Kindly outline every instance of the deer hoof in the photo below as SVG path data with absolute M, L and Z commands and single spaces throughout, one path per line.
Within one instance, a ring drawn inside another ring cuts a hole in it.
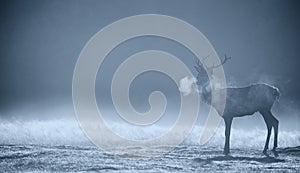
M 267 150 L 264 150 L 263 153 L 265 156 L 269 157 L 269 153 L 268 155 Z
M 277 153 L 276 149 L 272 149 L 272 151 L 275 157 L 278 157 L 278 151 Z
M 230 155 L 229 154 L 229 151 L 226 151 L 226 150 L 222 153 L 226 156 Z

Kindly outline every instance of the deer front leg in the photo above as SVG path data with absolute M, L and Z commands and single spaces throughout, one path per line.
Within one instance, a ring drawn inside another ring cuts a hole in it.
M 230 151 L 230 135 L 232 120 L 232 118 L 224 118 L 225 126 L 225 139 L 224 154 L 227 155 L 228 155 Z

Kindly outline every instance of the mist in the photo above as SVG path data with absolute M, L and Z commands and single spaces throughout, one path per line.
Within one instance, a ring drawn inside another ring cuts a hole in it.
M 190 23 L 202 32 L 215 48 L 220 58 L 227 54 L 233 58 L 224 65 L 227 83 L 228 87 L 241 87 L 257 83 L 266 83 L 278 87 L 281 93 L 280 100 L 274 104 L 273 112 L 280 121 L 280 130 L 289 133 L 296 135 L 294 144 L 299 143 L 300 101 L 299 90 L 300 86 L 298 65 L 300 62 L 298 54 L 300 37 L 299 6 L 299 1 L 281 1 L 277 0 L 270 2 L 257 0 L 251 1 L 191 1 L 185 2 L 169 0 L 163 1 L 93 1 L 68 0 L 62 1 L 2 1 L 0 12 L 0 65 L 0 78 L 2 82 L 0 86 L 0 115 L 2 132 L 4 137 L 1 142 L 5 142 L 28 135 L 23 139 L 35 139 L 40 142 L 40 137 L 35 137 L 37 131 L 44 130 L 45 134 L 40 134 L 41 139 L 49 135 L 59 136 L 55 141 L 62 139 L 71 133 L 82 135 L 76 122 L 76 118 L 72 103 L 72 81 L 73 73 L 77 59 L 86 42 L 97 32 L 105 26 L 119 19 L 139 14 L 151 14 L 155 13 L 173 16 Z M 117 68 L 126 58 L 135 53 L 146 50 L 161 50 L 171 53 L 177 57 L 189 67 L 195 77 L 198 73 L 194 70 L 195 56 L 188 49 L 174 41 L 163 38 L 146 36 L 132 39 L 119 45 L 107 56 L 98 73 L 96 81 L 96 96 L 99 107 L 103 108 L 104 115 L 110 122 L 117 123 L 121 120 L 114 109 L 110 93 L 110 86 L 113 75 Z M 149 93 L 158 90 L 164 93 L 168 102 L 165 118 L 163 124 L 170 124 L 175 121 L 180 107 L 180 90 L 170 78 L 162 73 L 150 71 L 138 76 L 131 85 L 129 94 L 133 107 L 140 112 L 147 112 L 150 108 L 148 101 Z M 265 125 L 260 115 L 256 114 L 252 116 L 235 119 L 232 127 L 242 130 L 251 129 L 264 129 Z M 204 123 L 208 109 L 207 105 L 203 104 L 199 114 L 199 128 Z M 185 81 L 189 86 L 182 88 L 186 94 L 199 94 L 194 90 L 186 90 L 190 85 L 189 81 Z M 63 134 L 49 134 L 51 131 L 59 131 Z M 72 123 L 66 127 L 58 122 Z M 8 139 L 12 136 L 19 136 L 15 138 Z M 26 133 L 19 134 L 25 129 Z M 34 130 L 30 131 L 31 126 Z

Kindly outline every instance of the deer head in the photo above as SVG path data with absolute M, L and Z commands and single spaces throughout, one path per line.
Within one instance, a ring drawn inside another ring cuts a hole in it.
M 196 66 L 194 66 L 194 67 L 198 73 L 197 76 L 197 86 L 198 84 L 201 88 L 209 82 L 208 76 L 206 75 L 212 75 L 214 69 L 219 67 L 226 63 L 232 57 L 227 57 L 226 53 L 225 56 L 223 60 L 222 60 L 220 64 L 216 65 L 215 65 L 208 67 L 205 62 L 210 55 L 207 56 L 203 58 L 203 63 L 200 62 L 199 59 L 196 59 Z

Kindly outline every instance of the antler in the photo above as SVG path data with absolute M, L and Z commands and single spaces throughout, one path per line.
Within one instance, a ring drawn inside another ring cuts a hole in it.
M 203 71 L 203 69 L 209 70 L 211 73 L 213 69 L 216 68 L 220 67 L 221 66 L 227 62 L 228 60 L 232 58 L 233 57 L 227 57 L 226 53 L 225 55 L 225 58 L 222 60 L 220 64 L 211 66 L 212 67 L 208 67 L 204 64 L 206 63 L 202 63 L 199 61 L 200 60 L 196 58 L 195 61 L 196 59 L 196 65 L 198 65 L 193 67 L 200 73 L 204 72 Z M 203 58 L 203 62 L 207 61 L 205 60 L 211 55 L 207 55 L 207 56 Z
M 207 65 L 206 67 L 205 63 L 201 63 L 198 58 L 195 58 L 196 62 L 196 65 L 198 65 L 193 67 L 200 73 L 203 72 L 200 70 L 204 68 L 203 67 L 204 65 L 206 70 L 207 69 Z M 208 56 L 204 57 L 203 62 L 207 59 L 210 55 L 206 55 Z
M 216 65 L 214 65 L 210 67 L 209 68 L 213 69 L 221 66 L 227 62 L 227 60 L 231 59 L 233 57 L 227 57 L 226 53 L 225 55 L 225 58 L 222 60 L 220 64 Z
M 198 72 L 198 69 L 196 68 L 200 68 L 204 66 L 204 67 L 208 67 L 205 65 L 205 63 L 202 64 L 199 60 L 198 58 L 195 58 L 197 66 L 194 66 Z M 211 55 L 207 55 L 207 56 L 203 58 L 203 62 L 206 62 L 204 61 Z

